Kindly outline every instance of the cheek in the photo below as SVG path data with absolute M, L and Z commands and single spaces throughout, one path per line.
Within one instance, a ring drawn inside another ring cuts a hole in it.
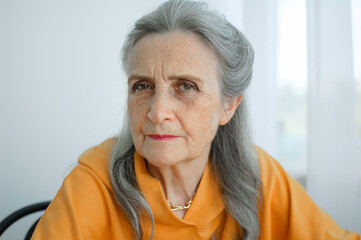
M 146 112 L 146 108 L 145 103 L 134 97 L 129 96 L 128 99 L 127 106 L 128 104 L 128 110 L 130 126 L 133 133 L 133 138 L 135 134 L 140 134 L 142 126 L 146 118 L 147 110 Z
M 216 104 L 200 104 L 196 106 L 195 105 L 195 109 L 188 109 L 185 115 L 184 119 L 187 123 L 188 134 L 193 138 L 193 140 L 199 143 L 202 142 L 207 142 L 207 143 L 212 141 L 218 127 L 219 118 L 219 114 L 217 110 L 218 109 Z

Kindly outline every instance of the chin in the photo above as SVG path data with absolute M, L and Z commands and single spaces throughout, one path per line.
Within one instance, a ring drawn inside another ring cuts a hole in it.
M 159 167 L 167 167 L 172 166 L 180 162 L 185 161 L 186 158 L 181 158 L 183 157 L 179 155 L 174 151 L 155 151 L 157 152 L 151 151 L 144 151 L 144 158 L 147 159 L 148 162 L 154 166 Z

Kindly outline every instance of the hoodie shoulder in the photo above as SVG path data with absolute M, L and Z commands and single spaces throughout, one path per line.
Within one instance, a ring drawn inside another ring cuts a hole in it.
M 84 166 L 88 168 L 96 174 L 102 181 L 106 185 L 108 189 L 111 189 L 111 186 L 109 174 L 109 162 L 113 147 L 115 143 L 117 138 L 113 136 L 113 138 L 108 139 L 98 145 L 91 148 L 82 153 L 78 160 L 79 164 Z

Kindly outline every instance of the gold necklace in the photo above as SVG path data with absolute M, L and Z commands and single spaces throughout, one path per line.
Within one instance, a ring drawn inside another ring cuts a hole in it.
M 175 205 L 170 202 L 167 200 L 168 203 L 172 211 L 174 211 L 186 209 L 190 208 L 191 204 L 193 199 L 189 201 L 182 205 Z
M 172 211 L 182 210 L 187 209 L 189 209 L 194 198 L 196 194 L 196 192 L 195 192 L 191 200 L 190 200 L 184 204 L 182 205 L 177 205 L 173 204 L 169 201 L 167 200 L 168 203 Z
M 182 210 L 185 209 L 189 209 L 196 193 L 197 192 L 195 192 L 191 200 L 190 200 L 184 204 L 182 205 L 175 205 L 173 204 L 167 200 L 168 203 L 172 211 Z M 148 166 L 148 164 L 147 159 L 145 162 L 147 170 L 149 171 L 147 172 L 150 172 Z

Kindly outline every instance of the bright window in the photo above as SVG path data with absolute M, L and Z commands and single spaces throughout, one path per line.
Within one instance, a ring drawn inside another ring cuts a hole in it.
M 304 185 L 307 165 L 307 68 L 307 52 L 306 17 L 306 0 L 296 0 L 292 1 L 286 0 L 279 0 L 278 37 L 278 69 L 277 73 L 278 81 L 278 104 L 279 108 L 278 113 L 279 150 L 279 161 L 287 171 Z

